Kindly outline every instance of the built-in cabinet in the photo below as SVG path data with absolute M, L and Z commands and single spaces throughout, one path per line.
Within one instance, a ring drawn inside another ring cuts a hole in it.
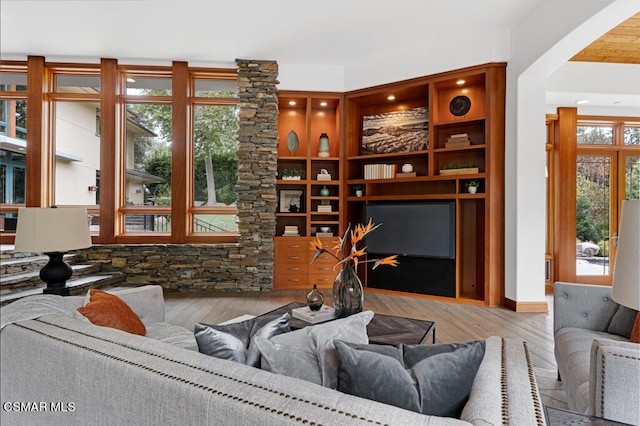
M 281 237 L 285 226 L 294 223 L 298 225 L 301 237 L 311 237 L 323 226 L 329 226 L 334 236 L 344 231 L 347 223 L 362 223 L 366 204 L 373 203 L 442 200 L 455 202 L 455 300 L 498 306 L 504 301 L 504 148 L 505 64 L 489 64 L 345 93 L 343 98 L 335 94 L 328 110 L 319 107 L 325 94 L 280 93 L 279 150 L 278 171 L 298 165 L 306 171 L 300 182 L 278 181 L 278 189 L 298 189 L 304 191 L 305 209 L 298 213 L 278 213 L 276 245 L 276 287 L 291 287 L 280 276 L 287 274 L 281 254 L 286 249 L 279 244 L 291 244 L 297 237 Z M 305 137 L 300 139 L 301 152 L 293 156 L 287 152 L 286 140 L 291 128 Z M 320 133 L 328 133 L 331 143 L 331 157 L 323 159 L 316 157 Z M 326 199 L 318 195 L 325 183 L 316 181 L 318 169 L 329 169 L 333 179 L 326 186 L 331 191 Z M 336 207 L 330 214 L 317 214 L 317 205 L 328 201 Z M 308 288 L 314 283 L 308 270 L 301 287 Z M 476 184 L 476 193 L 470 193 L 468 185 Z M 401 173 L 407 165 L 411 165 L 411 173 Z M 366 271 L 362 272 L 363 283 L 367 283 Z
M 326 264 L 330 259 L 320 259 L 310 265 L 312 257 L 309 241 L 319 235 L 328 246 L 344 227 L 341 205 L 343 183 L 341 164 L 343 142 L 341 136 L 342 94 L 324 93 L 279 92 L 279 100 L 277 190 L 278 204 L 276 216 L 275 259 L 274 284 L 276 288 L 310 288 L 314 283 L 321 287 L 331 287 L 335 274 L 332 263 L 329 269 Z M 321 137 L 325 140 L 321 151 Z

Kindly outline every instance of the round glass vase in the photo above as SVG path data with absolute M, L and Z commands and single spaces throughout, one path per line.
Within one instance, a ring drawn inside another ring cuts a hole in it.
M 320 310 L 323 305 L 324 298 L 321 292 L 317 289 L 317 285 L 315 283 L 312 290 L 308 293 L 306 297 L 308 306 L 312 311 L 316 311 Z
M 334 308 L 336 314 L 336 318 L 343 318 L 363 311 L 364 293 L 362 283 L 353 268 L 349 267 L 343 267 L 334 280 L 332 295 Z

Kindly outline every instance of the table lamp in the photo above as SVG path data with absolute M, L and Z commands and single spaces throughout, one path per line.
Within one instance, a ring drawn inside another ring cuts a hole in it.
M 640 310 L 640 200 L 623 200 L 618 239 L 618 243 L 613 275 L 612 292 L 612 299 L 619 304 L 635 310 Z M 632 341 L 640 340 L 640 315 L 637 315 L 632 335 Z
M 49 258 L 49 262 L 40 270 L 40 277 L 47 285 L 43 292 L 44 294 L 69 295 L 69 290 L 66 286 L 66 282 L 72 275 L 72 268 L 62 259 L 66 251 L 90 247 L 92 243 L 88 223 L 87 212 L 86 208 L 21 208 L 18 212 L 18 217 L 14 251 L 19 252 L 28 252 L 45 253 Z

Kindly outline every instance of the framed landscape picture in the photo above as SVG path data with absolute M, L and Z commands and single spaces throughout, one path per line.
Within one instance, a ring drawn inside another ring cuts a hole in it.
M 416 151 L 428 149 L 428 109 L 424 107 L 418 107 L 407 110 L 364 116 L 363 119 L 363 126 L 361 155 L 382 154 L 387 153 Z
M 280 190 L 279 195 L 279 213 L 298 213 L 303 211 L 302 201 L 303 191 L 301 190 Z

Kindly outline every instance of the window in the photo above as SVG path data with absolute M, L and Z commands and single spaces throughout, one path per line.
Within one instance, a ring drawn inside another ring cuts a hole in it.
M 95 243 L 146 243 L 237 242 L 237 223 L 234 187 L 237 179 L 236 132 L 238 127 L 236 69 L 189 69 L 187 63 L 176 63 L 169 67 L 118 65 L 116 60 L 104 60 L 99 64 L 47 64 L 42 57 L 29 57 L 29 63 L 0 61 L 0 134 L 11 137 L 10 143 L 4 137 L 0 151 L 3 203 L 25 203 L 26 185 L 35 183 L 42 195 L 33 199 L 48 205 L 82 205 L 88 208 Z M 41 87 L 43 104 L 30 119 L 35 128 L 41 128 L 27 148 L 27 100 L 31 97 L 39 99 Z M 32 154 L 41 166 L 40 174 L 25 180 L 25 159 Z M 36 77 L 32 95 L 26 88 L 26 69 L 43 71 Z
M 25 192 L 26 184 L 25 180 L 26 166 L 27 131 L 26 102 L 26 74 L 0 72 L 0 165 L 2 169 L 0 187 L 0 204 L 4 204 L 3 211 L 17 211 L 17 207 L 10 207 L 25 203 Z

